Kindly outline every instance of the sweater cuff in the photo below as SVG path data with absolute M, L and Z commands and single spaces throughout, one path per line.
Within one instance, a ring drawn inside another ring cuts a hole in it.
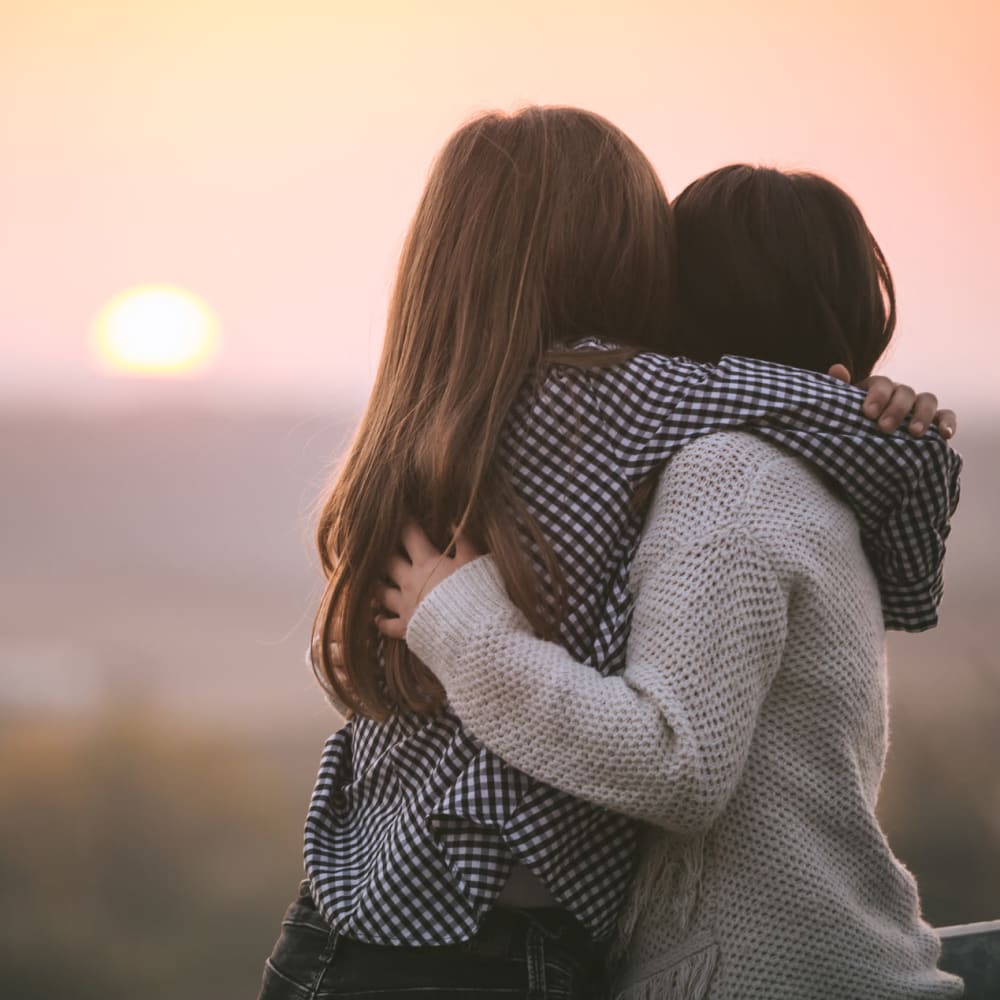
M 507 595 L 506 588 L 494 559 L 489 555 L 479 557 L 461 568 L 433 588 L 422 600 L 408 623 L 406 637 L 408 647 L 444 684 L 452 666 L 470 635 L 479 634 L 498 619 L 520 614 Z

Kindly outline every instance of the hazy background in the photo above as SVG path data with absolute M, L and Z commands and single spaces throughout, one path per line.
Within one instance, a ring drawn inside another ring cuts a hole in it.
M 453 3 L 7 2 L 0 6 L 0 505 L 0 994 L 5 998 L 249 998 L 300 874 L 301 826 L 323 738 L 337 724 L 302 661 L 320 582 L 311 547 L 311 509 L 356 420 L 375 367 L 392 267 L 433 153 L 470 112 L 529 101 L 579 104 L 611 117 L 646 149 L 674 193 L 703 171 L 736 159 L 818 168 L 857 197 L 895 272 L 901 323 L 888 371 L 938 393 L 961 414 L 958 446 L 967 459 L 963 496 L 950 546 L 940 628 L 891 641 L 893 739 L 881 813 L 893 847 L 919 875 L 928 919 L 939 925 L 1000 917 L 1000 794 L 995 733 L 1000 732 L 997 503 L 1000 476 L 994 307 L 1000 245 L 997 182 L 1000 14 L 995 3 L 814 3 Z M 174 282 L 202 296 L 222 322 L 223 347 L 212 370 L 173 380 L 108 375 L 93 359 L 92 322 L 111 296 L 142 282 Z

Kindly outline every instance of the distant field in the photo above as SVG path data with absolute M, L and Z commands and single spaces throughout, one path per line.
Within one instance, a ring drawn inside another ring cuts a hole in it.
M 303 662 L 319 577 L 311 547 L 312 506 L 350 430 L 349 422 L 296 414 L 197 414 L 166 410 L 103 417 L 0 415 L 0 455 L 3 477 L 0 559 L 0 796 L 7 818 L 0 840 L 0 873 L 10 889 L 0 907 L 0 927 L 21 950 L 15 968 L 0 953 L 0 995 L 21 997 L 60 995 L 61 978 L 27 980 L 41 967 L 75 973 L 74 997 L 134 997 L 125 983 L 192 980 L 211 965 L 200 944 L 221 923 L 228 928 L 219 980 L 206 979 L 204 998 L 247 996 L 295 878 L 304 808 L 322 739 L 336 723 Z M 1000 918 L 1000 794 L 996 764 L 1000 751 L 1000 539 L 995 522 L 1000 492 L 1000 437 L 961 431 L 958 444 L 967 461 L 962 502 L 950 543 L 941 627 L 922 636 L 890 638 L 893 738 L 881 810 L 891 843 L 921 881 L 928 919 L 939 924 Z M 99 942 L 127 929 L 134 957 L 85 973 Z M 24 930 L 35 920 L 47 927 L 44 958 L 23 953 L 34 938 Z M 66 842 L 88 867 L 78 883 L 65 876 Z M 231 831 L 253 828 L 234 853 L 220 849 Z M 145 880 L 156 890 L 152 901 L 128 882 Z M 122 816 L 137 837 L 121 840 Z
M 237 698 L 240 719 L 250 725 L 312 704 L 312 687 L 302 661 L 320 579 L 312 544 L 312 507 L 351 430 L 349 421 L 296 414 L 203 414 L 166 411 L 89 418 L 0 414 L 0 461 L 4 470 L 0 599 L 6 609 L 0 663 L 34 657 L 58 673 L 60 655 L 100 662 L 111 683 L 140 688 L 165 704 L 208 715 Z M 962 503 L 949 546 L 942 624 L 935 632 L 891 644 L 899 695 L 941 698 L 941 682 L 953 697 L 982 668 L 996 675 L 1000 627 L 1000 538 L 995 521 L 1000 493 L 1000 435 L 988 438 L 963 431 L 958 441 L 966 460 Z

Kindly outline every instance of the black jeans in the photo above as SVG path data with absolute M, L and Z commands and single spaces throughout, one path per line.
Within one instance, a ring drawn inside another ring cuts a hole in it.
M 306 882 L 301 883 L 299 898 L 288 907 L 277 943 L 266 963 L 259 1000 L 322 1000 L 326 998 L 365 998 L 387 1000 L 443 997 L 452 1000 L 482 1000 L 508 998 L 531 1000 L 604 1000 L 603 949 L 593 944 L 584 928 L 563 910 L 517 910 L 497 908 L 487 914 L 475 937 L 454 945 L 409 947 L 366 944 L 336 934 L 316 910 Z

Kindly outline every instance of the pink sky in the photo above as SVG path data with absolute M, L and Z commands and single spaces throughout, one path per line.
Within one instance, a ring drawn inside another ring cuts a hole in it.
M 224 0 L 7 0 L 0 16 L 0 131 L 4 144 L 0 190 L 0 318 L 4 347 L 0 392 L 41 399 L 94 398 L 117 388 L 93 371 L 87 342 L 94 315 L 110 297 L 134 284 L 169 281 L 206 298 L 222 321 L 226 346 L 204 388 L 255 400 L 296 397 L 312 406 L 363 399 L 373 374 L 396 254 L 434 152 L 470 112 L 530 102 L 575 104 L 598 111 L 622 126 L 649 154 L 673 194 L 706 170 L 737 159 L 817 169 L 847 187 L 862 207 L 894 270 L 900 306 L 900 331 L 887 371 L 937 392 L 960 411 L 995 409 L 993 383 L 1000 356 L 994 331 L 1000 232 L 997 162 L 1000 151 L 1000 4 L 984 2 L 784 2 L 614 3 L 324 2 L 255 3 Z

